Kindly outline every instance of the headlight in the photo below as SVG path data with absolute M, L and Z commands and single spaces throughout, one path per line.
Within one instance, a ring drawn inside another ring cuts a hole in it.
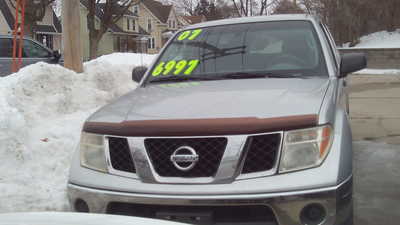
M 85 167 L 103 172 L 107 172 L 107 168 L 105 156 L 104 144 L 104 140 L 103 136 L 99 135 L 82 132 L 81 136 L 80 145 L 80 157 L 81 165 Z
M 325 159 L 328 154 L 331 146 L 333 137 L 332 133 L 332 129 L 330 125 L 326 125 L 324 126 L 307 129 L 298 130 L 290 131 L 285 133 L 283 148 L 279 171 L 282 172 L 286 172 L 304 169 L 319 166 Z

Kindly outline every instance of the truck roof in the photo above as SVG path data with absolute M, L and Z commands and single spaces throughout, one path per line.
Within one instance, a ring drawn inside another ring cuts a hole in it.
M 9 38 L 13 39 L 14 36 L 9 34 L 3 35 L 0 34 L 0 38 Z M 23 39 L 28 40 L 33 40 L 34 41 L 32 38 L 25 36 L 24 35 Z
M 185 30 L 188 29 L 194 29 L 213 26 L 228 25 L 232 24 L 251 23 L 259 22 L 278 21 L 289 21 L 300 20 L 317 21 L 317 19 L 313 16 L 309 14 L 277 14 L 279 15 L 261 16 L 249 17 L 245 17 L 226 19 L 212 21 L 191 25 L 185 28 Z

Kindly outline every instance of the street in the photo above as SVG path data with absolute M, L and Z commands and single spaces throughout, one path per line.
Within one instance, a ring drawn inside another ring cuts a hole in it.
M 400 76 L 386 76 L 360 75 L 350 77 L 350 109 L 351 113 L 354 144 L 354 193 L 355 225 L 378 225 L 376 224 L 393 225 L 398 224 L 400 217 L 398 210 L 398 202 L 400 198 L 400 156 L 398 152 L 400 148 Z

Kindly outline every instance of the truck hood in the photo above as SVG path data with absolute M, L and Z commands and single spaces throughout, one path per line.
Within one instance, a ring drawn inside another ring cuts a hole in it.
M 194 119 L 229 118 L 242 118 L 246 117 L 269 118 L 302 115 L 318 114 L 326 91 L 329 85 L 329 78 L 321 78 L 299 79 L 293 78 L 265 78 L 261 79 L 244 79 L 192 82 L 170 83 L 156 84 L 137 89 L 121 97 L 100 109 L 89 118 L 87 122 L 120 123 L 126 121 L 161 120 Z

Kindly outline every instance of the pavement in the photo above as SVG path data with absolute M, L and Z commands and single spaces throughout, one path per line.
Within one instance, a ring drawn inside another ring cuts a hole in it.
M 355 141 L 362 140 L 369 140 L 380 141 L 392 144 L 400 144 L 400 75 L 356 75 L 350 77 L 349 81 L 350 87 L 350 108 L 351 122 L 353 130 L 353 138 Z
M 396 225 L 400 224 L 400 209 L 399 205 L 400 199 L 400 75 L 358 75 L 349 77 L 350 91 L 350 112 L 354 143 L 354 193 L 355 225 Z

